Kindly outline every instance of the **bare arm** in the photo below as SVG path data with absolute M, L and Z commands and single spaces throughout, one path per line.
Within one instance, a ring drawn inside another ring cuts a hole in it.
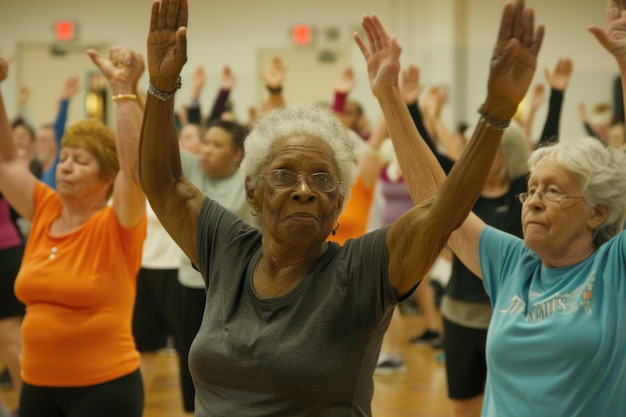
M 127 47 L 112 47 L 109 51 L 109 60 L 104 59 L 94 50 L 89 50 L 87 54 L 107 79 L 112 93 L 115 112 L 115 130 L 116 148 L 120 169 L 115 179 L 112 197 L 112 205 L 121 224 L 125 227 L 134 227 L 145 213 L 145 196 L 140 187 L 138 172 L 138 153 L 140 130 L 143 109 L 136 96 L 136 85 L 145 68 L 142 56 Z
M 603 47 L 613 55 L 618 64 L 621 78 L 623 99 L 626 100 L 626 2 L 615 0 L 608 0 L 606 10 L 607 30 L 605 31 L 595 25 L 588 26 L 588 30 L 593 34 Z
M 139 173 L 142 187 L 155 213 L 169 234 L 183 250 L 192 262 L 197 265 L 196 246 L 196 231 L 198 218 L 205 196 L 183 176 L 174 117 L 174 99 L 161 100 L 148 93 L 144 115 L 141 136 L 139 160 Z M 186 0 L 163 0 L 152 4 L 150 28 L 147 43 L 150 83 L 157 89 L 163 92 L 176 92 L 177 79 L 187 59 L 186 52 L 186 28 L 188 16 L 188 5 Z
M 400 50 L 395 40 L 388 35 L 377 17 L 365 17 L 363 23 L 369 40 L 371 52 L 357 34 L 356 39 L 367 61 L 372 90 L 378 99 L 386 119 L 403 174 L 412 197 L 417 206 L 402 216 L 392 225 L 388 239 L 390 280 L 398 295 L 406 294 L 426 274 L 446 243 L 450 234 L 464 222 L 482 189 L 502 135 L 502 128 L 496 127 L 511 120 L 532 79 L 536 65 L 536 59 L 543 37 L 543 26 L 534 31 L 534 13 L 531 9 L 524 10 L 523 1 L 516 1 L 515 5 L 507 4 L 504 9 L 498 39 L 491 63 L 487 98 L 482 108 L 483 115 L 472 140 L 446 179 L 436 159 L 420 138 L 399 92 L 397 80 Z M 477 254 L 478 228 L 469 239 L 455 248 L 470 254 Z
M 13 139 L 13 135 L 10 123 L 7 116 L 6 109 L 1 91 L 0 92 L 0 191 L 8 202 L 21 216 L 27 220 L 32 220 L 34 212 L 33 197 L 34 190 L 37 179 L 20 159 L 17 154 L 17 150 Z M 8 74 L 8 65 L 6 60 L 0 56 L 0 82 L 4 81 Z

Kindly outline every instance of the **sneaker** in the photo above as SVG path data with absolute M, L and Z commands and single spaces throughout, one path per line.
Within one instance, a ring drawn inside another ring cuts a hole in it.
M 409 339 L 409 344 L 428 343 L 432 344 L 436 341 L 441 339 L 439 332 L 435 331 L 432 331 L 427 329 L 422 334 Z
M 393 358 L 389 357 L 379 362 L 376 367 L 374 374 L 377 375 L 391 375 L 396 374 L 403 373 L 407 372 L 407 368 L 401 356 Z

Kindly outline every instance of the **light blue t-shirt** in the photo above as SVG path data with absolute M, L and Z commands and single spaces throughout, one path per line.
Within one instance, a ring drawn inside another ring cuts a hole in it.
M 544 268 L 539 257 L 524 244 L 523 240 L 488 226 L 481 236 L 479 248 L 484 286 L 491 299 L 493 313 L 487 337 L 487 354 L 488 376 L 482 415 L 490 417 L 558 416 L 579 417 L 626 417 L 626 233 L 622 233 L 603 245 L 586 260 L 578 264 L 561 268 Z

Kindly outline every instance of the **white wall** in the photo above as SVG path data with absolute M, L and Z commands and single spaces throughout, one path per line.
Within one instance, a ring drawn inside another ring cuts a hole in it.
M 421 67 L 425 84 L 438 83 L 449 87 L 451 103 L 443 115 L 449 123 L 462 119 L 471 122 L 476 120 L 476 109 L 484 99 L 489 60 L 504 0 L 229 0 L 190 0 L 188 59 L 183 75 L 184 82 L 197 65 L 204 65 L 210 76 L 203 99 L 207 108 L 213 97 L 223 64 L 230 64 L 238 78 L 233 97 L 239 117 L 245 118 L 247 106 L 257 104 L 256 86 L 258 81 L 257 52 L 260 48 L 282 48 L 290 46 L 288 32 L 291 24 L 310 23 L 322 29 L 331 26 L 339 27 L 340 35 L 336 45 L 348 45 L 358 84 L 351 97 L 364 103 L 367 112 L 373 120 L 379 112 L 370 92 L 363 60 L 351 37 L 363 14 L 376 12 L 404 46 L 403 63 L 414 63 Z M 2 0 L 0 4 L 0 51 L 5 55 L 15 54 L 20 43 L 52 41 L 52 24 L 59 19 L 73 19 L 80 24 L 80 43 L 128 44 L 140 51 L 144 52 L 151 0 L 108 0 L 103 2 L 92 0 L 25 0 L 18 2 Z M 586 26 L 593 23 L 604 25 L 604 1 L 540 0 L 527 0 L 527 4 L 535 7 L 538 20 L 546 24 L 546 38 L 540 57 L 536 81 L 544 81 L 543 67 L 554 63 L 559 56 L 570 56 L 574 61 L 574 76 L 566 98 L 562 123 L 562 135 L 579 136 L 583 134 L 576 113 L 576 104 L 580 99 L 590 103 L 611 98 L 610 84 L 617 73 L 613 59 L 597 45 L 594 37 L 585 31 Z M 15 112 L 19 69 L 12 68 L 10 78 L 2 86 L 10 115 Z M 188 97 L 188 81 L 178 95 L 181 102 Z M 540 130 L 545 112 L 539 112 L 535 129 Z M 60 86 L 50 85 L 52 95 L 58 94 Z M 42 67 L 41 76 L 46 78 L 46 68 Z

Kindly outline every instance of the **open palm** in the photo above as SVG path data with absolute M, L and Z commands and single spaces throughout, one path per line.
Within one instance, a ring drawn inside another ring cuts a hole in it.
M 170 92 L 175 90 L 178 77 L 187 60 L 186 49 L 186 29 L 188 17 L 188 7 L 187 0 L 163 0 L 159 2 L 154 2 L 152 6 L 150 29 L 147 40 L 148 62 L 148 70 L 152 84 L 161 91 Z

